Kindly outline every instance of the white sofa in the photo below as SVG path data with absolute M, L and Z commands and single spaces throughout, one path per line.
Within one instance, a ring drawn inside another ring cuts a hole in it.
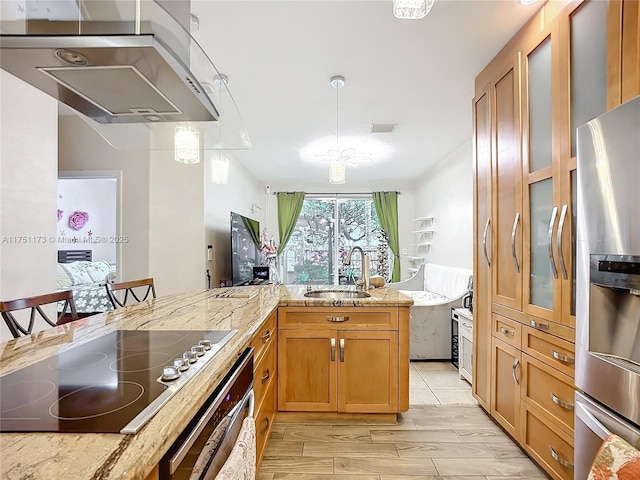
M 421 265 L 416 273 L 408 280 L 388 284 L 388 286 L 397 289 L 414 300 L 414 304 L 410 310 L 410 358 L 416 360 L 451 360 L 451 307 L 462 307 L 462 298 L 468 291 L 468 283 L 473 274 L 471 270 L 426 263 Z

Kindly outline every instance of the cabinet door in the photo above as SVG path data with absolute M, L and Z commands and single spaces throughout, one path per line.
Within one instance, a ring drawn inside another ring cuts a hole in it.
M 340 331 L 338 338 L 338 411 L 356 413 L 390 413 L 397 412 L 398 400 L 398 334 L 394 331 Z
M 607 107 L 610 109 L 635 97 L 640 94 L 640 2 L 636 0 L 609 0 L 609 14 L 607 51 L 608 77 Z
M 492 342 L 492 384 L 491 413 L 495 420 L 511 435 L 517 439 L 520 419 L 520 381 L 519 376 L 520 350 L 493 337 Z
M 473 153 L 475 174 L 474 179 L 474 291 L 473 304 L 475 325 L 473 347 L 475 361 L 473 365 L 472 381 L 473 395 L 482 407 L 489 411 L 490 405 L 491 319 L 491 244 L 492 238 L 491 205 L 491 111 L 490 86 L 488 85 L 473 99 L 474 149 Z
M 278 338 L 278 409 L 282 411 L 336 411 L 337 405 L 336 382 L 337 369 L 336 365 L 337 355 L 337 330 L 279 330 Z
M 519 98 L 520 84 L 518 62 L 514 58 L 505 68 L 495 74 L 496 81 L 492 85 L 492 98 L 494 109 L 492 136 L 492 214 L 492 268 L 492 302 L 519 310 L 522 310 L 522 284 L 521 280 L 522 264 L 522 177 Z

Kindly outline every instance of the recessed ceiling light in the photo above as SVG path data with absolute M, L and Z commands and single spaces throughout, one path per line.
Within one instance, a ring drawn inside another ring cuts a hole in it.
M 519 3 L 522 5 L 531 5 L 537 3 L 538 0 L 519 0 Z

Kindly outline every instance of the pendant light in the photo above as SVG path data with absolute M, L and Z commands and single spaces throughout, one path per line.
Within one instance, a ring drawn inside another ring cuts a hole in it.
M 187 122 L 184 122 L 177 125 L 174 132 L 174 157 L 175 161 L 185 164 L 196 164 L 200 162 L 200 149 L 199 132 Z
M 222 150 L 217 150 L 212 158 L 211 165 L 211 181 L 215 184 L 228 184 L 229 178 L 229 160 Z M 218 130 L 220 147 L 222 144 L 222 118 L 223 114 L 222 109 L 222 89 L 225 88 L 228 82 L 228 77 L 223 74 L 215 75 L 214 84 L 219 90 L 219 98 L 218 107 L 220 111 L 220 116 L 218 119 Z
M 436 0 L 393 0 L 393 12 L 395 17 L 402 19 L 420 19 L 426 16 L 433 6 Z

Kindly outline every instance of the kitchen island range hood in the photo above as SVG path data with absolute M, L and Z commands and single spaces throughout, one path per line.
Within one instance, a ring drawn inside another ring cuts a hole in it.
M 90 124 L 94 122 L 101 125 L 144 124 L 165 136 L 166 128 L 158 124 L 192 122 L 204 139 L 203 149 L 249 149 L 250 143 L 243 122 L 225 81 L 216 81 L 223 77 L 189 31 L 191 17 L 189 0 L 53 0 L 18 0 L 2 3 L 0 39 L 0 67 L 83 115 Z M 110 135 L 99 125 L 91 125 L 106 138 Z M 225 126 L 226 140 L 217 133 L 223 122 Z
M 181 60 L 175 57 L 154 34 L 142 34 L 138 35 L 82 36 L 39 35 L 19 36 L 2 36 L 0 66 L 19 78 L 99 123 L 134 123 L 164 121 L 216 121 L 219 116 L 218 111 L 200 83 Z

